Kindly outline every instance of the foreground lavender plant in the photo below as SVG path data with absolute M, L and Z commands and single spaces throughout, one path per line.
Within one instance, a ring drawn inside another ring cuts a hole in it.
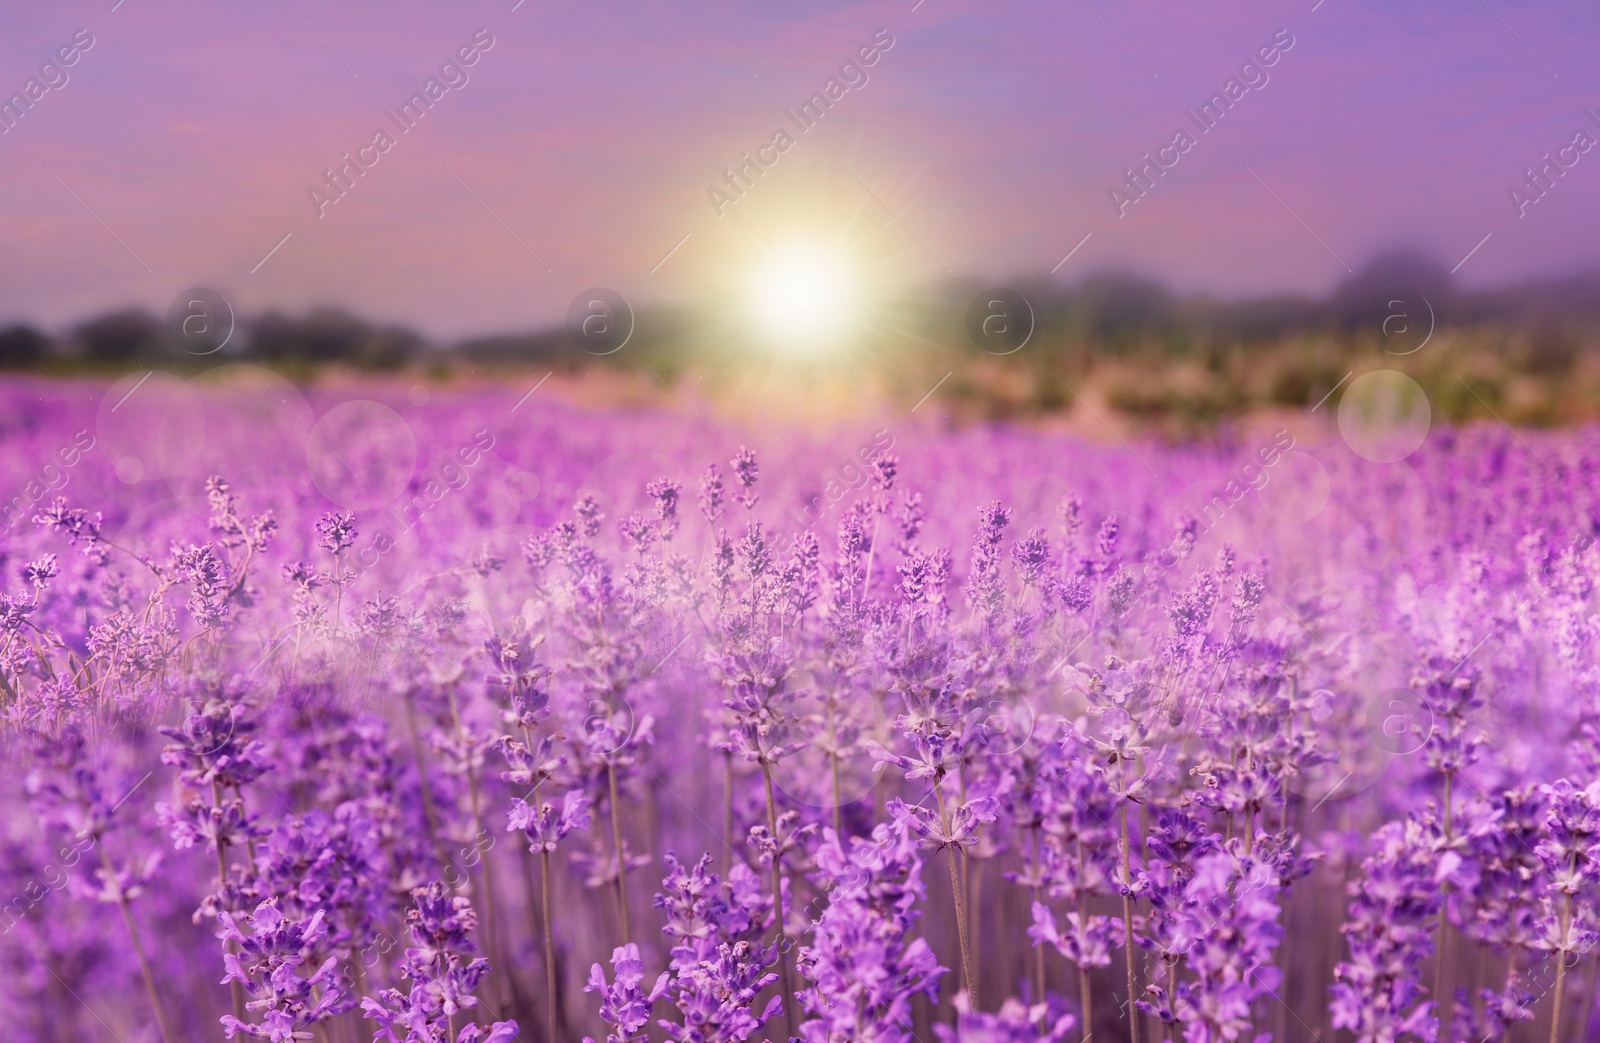
M 153 877 L 162 858 L 154 851 L 137 864 L 117 866 L 104 844 L 113 827 L 115 814 L 125 797 L 111 803 L 99 773 L 88 764 L 88 746 L 80 730 L 69 726 L 54 743 L 45 736 L 36 737 L 38 752 L 34 769 L 24 783 L 43 821 L 97 850 L 99 866 L 94 875 L 99 884 L 92 888 L 76 881 L 79 892 L 118 907 L 136 956 L 149 1002 L 164 1042 L 174 1042 L 165 1006 L 130 904 Z
M 227 972 L 225 982 L 238 982 L 251 998 L 246 1007 L 260 1016 L 260 1022 L 245 1022 L 227 1014 L 221 1019 L 227 1039 L 239 1034 L 276 1041 L 310 1036 L 310 1029 L 345 1009 L 346 987 L 336 972 L 337 957 L 330 956 L 312 968 L 310 975 L 301 976 L 300 967 L 313 961 L 313 954 L 328 931 L 321 909 L 304 922 L 286 919 L 270 899 L 238 922 L 226 911 L 219 912 L 220 936 L 228 945 L 222 958 Z
M 682 1023 L 660 1021 L 670 1038 L 683 1043 L 728 1043 L 747 1039 L 783 1009 L 783 996 L 773 996 L 759 1013 L 752 1007 L 757 995 L 780 978 L 764 970 L 777 960 L 777 945 L 761 949 L 751 940 L 762 932 L 771 906 L 762 898 L 759 881 L 742 863 L 735 866 L 725 886 L 711 870 L 711 855 L 705 855 L 689 872 L 669 853 L 665 858 L 670 870 L 663 882 L 666 893 L 656 895 L 655 905 L 667 911 L 668 922 L 663 932 L 674 939 L 669 992 L 682 1017 Z
M 562 839 L 574 831 L 587 830 L 592 822 L 587 809 L 587 799 L 581 792 L 573 791 L 565 795 L 559 810 L 548 800 L 535 809 L 518 798 L 508 818 L 508 828 L 524 832 L 530 851 L 540 855 L 541 871 L 541 896 L 545 967 L 547 979 L 546 1010 L 548 1036 L 554 1040 L 556 1033 L 557 991 L 553 914 L 551 899 L 551 856 Z
M 641 1032 L 649 1020 L 654 1003 L 667 990 L 668 974 L 663 972 L 646 993 L 640 986 L 644 979 L 643 964 L 637 944 L 630 943 L 613 950 L 611 961 L 616 981 L 609 983 L 600 964 L 594 964 L 584 992 L 597 992 L 601 996 L 600 1019 L 615 1027 L 606 1037 L 606 1043 L 643 1043 L 648 1037 Z M 584 1043 L 594 1043 L 592 1038 L 584 1036 Z
M 1378 849 L 1362 863 L 1363 880 L 1350 884 L 1349 920 L 1342 930 L 1349 940 L 1351 959 L 1338 965 L 1330 1006 L 1335 1026 L 1353 1030 L 1363 1043 L 1393 1039 L 1406 1032 L 1428 1037 L 1438 1029 L 1434 1000 L 1427 1000 L 1421 984 L 1421 962 L 1433 950 L 1432 922 L 1441 900 L 1436 884 L 1440 868 L 1428 841 L 1429 826 L 1414 820 L 1386 825 L 1374 839 Z
M 416 479 L 395 512 L 347 510 L 298 477 L 184 474 L 158 509 L 106 461 L 79 465 L 69 499 L 45 497 L 0 538 L 0 743 L 14 771 L 0 778 L 0 1001 L 23 1013 L 5 1028 L 25 1043 L 214 1036 L 448 1041 L 533 1038 L 895 1040 L 1275 1039 L 1343 1030 L 1362 1040 L 1592 1036 L 1600 753 L 1596 676 L 1600 565 L 1588 512 L 1600 510 L 1600 442 L 1587 433 L 1441 432 L 1396 475 L 1307 443 L 1341 493 L 1325 518 L 1288 531 L 1252 498 L 1228 502 L 1222 544 L 1214 504 L 1190 502 L 1190 481 L 1238 473 L 1232 451 L 1217 446 L 1150 447 L 1152 474 L 1057 437 L 1005 429 L 894 432 L 895 446 L 781 448 L 727 453 L 697 424 L 641 414 L 588 415 L 531 399 L 505 432 L 482 430 L 488 392 L 468 393 L 428 414 L 455 463 Z M 18 462 L 66 421 L 43 415 L 1 434 L 0 479 L 30 480 Z M 339 453 L 358 467 L 386 449 L 355 435 Z M 941 862 L 930 902 L 923 859 Z
M 1550 877 L 1549 894 L 1542 899 L 1543 913 L 1536 926 L 1542 935 L 1538 946 L 1551 952 L 1557 960 L 1557 976 L 1552 999 L 1551 1040 L 1559 1039 L 1567 967 L 1589 951 L 1600 936 L 1600 919 L 1594 903 L 1600 872 L 1600 781 L 1580 790 L 1564 779 L 1546 788 L 1549 836 L 1538 845 L 1537 853 Z
M 925 939 L 909 937 L 917 916 L 915 905 L 926 895 L 920 878 L 921 864 L 905 827 L 880 825 L 870 838 L 853 838 L 847 851 L 838 834 L 828 833 L 817 853 L 818 865 L 831 899 L 815 925 L 814 944 L 800 948 L 800 973 L 813 984 L 801 993 L 801 1006 L 814 1017 L 800 1025 L 800 1038 L 809 1043 L 844 1043 L 849 1040 L 904 1040 L 910 1037 L 912 998 L 917 995 L 936 996 L 941 968 Z
M 414 906 L 405 915 L 413 945 L 406 950 L 402 974 L 412 982 L 406 994 L 391 988 L 360 1002 L 366 1017 L 374 1021 L 376 1038 L 391 1043 L 502 1043 L 518 1034 L 516 1021 L 494 1021 L 487 1029 L 472 1023 L 457 1028 L 457 1018 L 478 1005 L 474 990 L 489 970 L 487 960 L 472 955 L 476 949 L 469 936 L 478 921 L 467 897 L 451 895 L 442 883 L 434 882 L 413 891 Z

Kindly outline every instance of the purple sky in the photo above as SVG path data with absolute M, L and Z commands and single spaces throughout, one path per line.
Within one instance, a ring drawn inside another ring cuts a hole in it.
M 249 5 L 143 0 L 8 4 L 0 22 L 0 94 L 19 90 L 81 28 L 96 42 L 0 141 L 0 319 L 24 318 L 53 327 L 111 306 L 138 302 L 159 311 L 187 285 L 214 285 L 243 312 L 327 302 L 445 336 L 524 328 L 559 319 L 576 291 L 601 283 L 638 299 L 709 292 L 718 268 L 796 221 L 824 231 L 848 223 L 902 279 L 1046 273 L 1092 232 L 1055 276 L 1067 282 L 1113 264 L 1221 295 L 1287 290 L 1321 293 L 1381 248 L 1414 244 L 1452 266 L 1492 233 L 1457 274 L 1469 286 L 1565 272 L 1600 260 L 1600 149 L 1585 156 L 1520 218 L 1507 192 L 1525 172 L 1600 114 L 1600 7 L 1576 2 L 1341 0 L 1201 4 L 1064 0 L 1026 4 L 937 0 L 865 3 L 708 0 L 555 4 L 543 0 L 450 3 L 260 0 Z M 760 145 L 879 28 L 896 39 L 869 76 L 719 219 L 706 194 L 723 169 Z M 329 166 L 391 124 L 385 117 L 482 28 L 496 41 L 454 89 L 319 219 L 307 193 Z M 1250 92 L 1120 219 L 1106 192 L 1141 155 L 1169 142 L 1197 108 L 1282 28 L 1296 41 Z

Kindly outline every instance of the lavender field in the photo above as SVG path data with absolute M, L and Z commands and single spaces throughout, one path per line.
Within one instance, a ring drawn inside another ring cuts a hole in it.
M 9 380 L 0 409 L 0 705 L 2 1038 L 17 1041 L 622 1041 L 868 1043 L 1583 1040 L 1600 1038 L 1593 945 L 1600 927 L 1600 741 L 1596 670 L 1600 431 L 1435 426 L 1409 455 L 1333 422 L 1333 410 L 1238 427 L 1188 447 L 1102 444 L 1018 427 L 941 428 L 924 412 L 829 430 L 743 425 L 679 407 L 590 410 L 526 389 L 412 392 L 396 382 L 303 390 L 264 370 L 239 365 L 189 382 L 159 373 L 115 382 Z

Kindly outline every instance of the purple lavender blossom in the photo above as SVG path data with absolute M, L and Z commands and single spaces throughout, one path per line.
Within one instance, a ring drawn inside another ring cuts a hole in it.
M 600 1018 L 614 1028 L 606 1037 L 606 1043 L 641 1043 L 648 1038 L 641 1031 L 649 1020 L 654 1003 L 667 991 L 669 974 L 662 972 L 648 991 L 640 987 L 644 977 L 643 962 L 637 944 L 629 943 L 614 949 L 611 958 L 615 981 L 608 983 L 604 970 L 599 963 L 594 963 L 584 991 L 598 993 L 601 997 Z M 595 1043 L 591 1037 L 585 1037 L 583 1043 Z
M 853 1039 L 903 1043 L 911 1039 L 911 1000 L 917 993 L 936 998 L 939 977 L 943 972 L 925 939 L 908 937 L 917 919 L 916 905 L 924 896 L 920 861 L 905 829 L 879 825 L 870 838 L 851 838 L 848 852 L 838 835 L 829 830 L 816 854 L 818 868 L 830 890 L 830 900 L 816 922 L 813 943 L 800 949 L 799 970 L 811 984 L 799 995 L 802 1006 L 813 1017 L 800 1025 L 800 1038 L 807 1043 L 844 1043 Z
M 306 1030 L 346 1009 L 346 986 L 336 971 L 337 957 L 329 956 L 303 975 L 300 968 L 310 962 L 327 929 L 321 909 L 302 921 L 285 918 L 271 899 L 237 920 L 226 910 L 219 912 L 219 939 L 237 944 L 237 951 L 225 951 L 222 958 L 226 972 L 223 983 L 238 981 L 251 998 L 245 1007 L 261 1019 L 251 1023 L 226 1014 L 221 1020 L 227 1039 L 239 1034 L 276 1042 L 309 1036 Z
M 412 891 L 414 904 L 405 917 L 412 945 L 406 949 L 402 973 L 412 983 L 404 995 L 397 989 L 387 989 L 360 1001 L 366 1018 L 374 1020 L 375 1039 L 390 1043 L 495 1043 L 515 1037 L 518 1024 L 508 1020 L 494 1022 L 486 1029 L 473 1023 L 456 1028 L 458 1018 L 479 1005 L 474 991 L 490 969 L 485 958 L 472 956 L 477 948 L 468 936 L 477 927 L 477 916 L 466 896 L 452 895 L 438 881 Z
M 1600 437 L 1582 433 L 1438 431 L 1402 472 L 1324 453 L 1347 524 L 1283 527 L 1252 500 L 1217 507 L 1190 498 L 1191 481 L 1238 471 L 1227 445 L 1150 447 L 1151 473 L 1040 431 L 919 429 L 839 475 L 834 445 L 723 452 L 700 424 L 665 415 L 594 416 L 530 398 L 514 425 L 488 427 L 489 398 L 464 391 L 432 434 L 456 444 L 481 431 L 471 479 L 428 504 L 332 513 L 315 484 L 240 468 L 173 474 L 171 501 L 85 457 L 66 501 L 41 489 L 0 540 L 0 740 L 14 765 L 0 817 L 0 989 L 19 1041 L 234 1037 L 481 1043 L 536 1029 L 538 1039 L 924 1040 L 1258 1039 L 1327 1023 L 1359 1040 L 1586 1038 L 1587 984 L 1600 937 L 1600 671 L 1596 667 Z M 1411 681 L 1421 744 L 1401 753 L 1374 694 Z M 0 469 L 24 487 L 31 442 L 56 437 L 58 420 L 6 430 Z M 539 473 L 540 497 L 522 501 L 493 469 L 513 465 Z M 383 455 L 357 432 L 339 450 L 355 466 Z

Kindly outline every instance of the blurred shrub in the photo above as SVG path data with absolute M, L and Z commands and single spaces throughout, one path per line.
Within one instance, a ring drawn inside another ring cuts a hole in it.
M 89 321 L 76 328 L 75 337 L 84 358 L 94 363 L 124 363 L 154 356 L 160 352 L 162 332 L 159 321 L 148 312 L 136 307 L 109 313 Z
M 44 334 L 30 326 L 19 324 L 0 330 L 0 367 L 11 368 L 22 368 L 34 366 L 45 360 L 53 348 L 52 342 Z

